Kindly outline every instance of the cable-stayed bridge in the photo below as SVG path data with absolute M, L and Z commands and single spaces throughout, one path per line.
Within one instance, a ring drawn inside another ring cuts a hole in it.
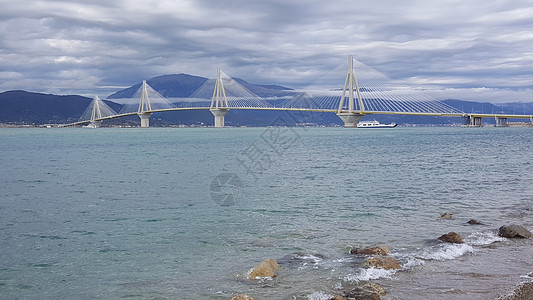
M 141 118 L 141 127 L 149 127 L 149 120 L 153 113 L 172 111 L 195 110 L 210 110 L 214 117 L 214 127 L 224 127 L 224 118 L 227 112 L 232 109 L 271 110 L 306 112 L 327 112 L 337 114 L 347 127 L 356 127 L 362 116 L 380 114 L 437 116 L 450 117 L 465 117 L 470 126 L 482 126 L 481 119 L 485 117 L 495 118 L 497 126 L 507 126 L 507 118 L 529 118 L 533 124 L 533 115 L 499 114 L 468 114 L 450 106 L 418 91 L 394 81 L 383 74 L 361 63 L 349 56 L 346 73 L 335 70 L 333 74 L 327 74 L 306 88 L 292 91 L 288 96 L 273 99 L 258 96 L 218 69 L 216 79 L 209 79 L 188 98 L 167 99 L 151 87 L 145 81 L 132 98 L 120 99 L 124 104 L 123 108 L 117 113 L 96 96 L 77 122 L 61 126 L 71 126 L 87 124 L 91 127 L 98 127 L 103 120 L 135 115 Z M 342 79 L 338 74 L 347 74 Z

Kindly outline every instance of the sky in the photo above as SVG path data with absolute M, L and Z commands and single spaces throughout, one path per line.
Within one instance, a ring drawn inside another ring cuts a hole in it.
M 0 0 L 0 92 L 17 89 L 37 92 L 105 97 L 118 90 L 159 75 L 184 73 L 213 78 L 219 66 L 228 75 L 259 84 L 276 84 L 294 88 L 304 88 L 347 61 L 347 56 L 351 54 L 360 62 L 396 80 L 439 99 L 457 99 L 497 103 L 508 102 L 533 102 L 533 0 L 401 0 L 377 0 L 369 1 L 349 0 L 311 1 L 299 0 L 76 0 Z

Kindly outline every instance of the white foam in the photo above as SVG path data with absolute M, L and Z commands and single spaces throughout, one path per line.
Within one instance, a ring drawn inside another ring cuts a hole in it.
M 498 236 L 495 232 L 491 231 L 487 231 L 485 232 L 474 232 L 465 238 L 465 241 L 469 244 L 478 246 L 489 245 L 495 242 L 500 242 L 505 241 L 505 238 L 501 237 Z
M 310 260 L 316 263 L 322 261 L 322 258 L 314 255 L 309 254 L 305 254 L 305 255 L 298 256 L 299 259 L 306 260 Z
M 307 296 L 308 300 L 328 300 L 335 296 L 326 293 L 319 291 L 321 292 L 315 292 Z
M 360 268 L 358 274 L 348 274 L 343 277 L 343 280 L 349 282 L 355 282 L 372 280 L 382 278 L 391 278 L 391 277 L 395 272 L 396 274 L 396 270 L 387 270 L 379 268 L 375 268 L 371 267 L 371 268 L 366 269 Z
M 425 261 L 419 258 L 412 257 L 408 257 L 405 259 L 403 259 L 407 262 L 403 264 L 402 269 L 410 269 L 417 266 L 425 264 Z
M 269 280 L 273 280 L 273 278 L 271 277 L 262 277 L 258 276 L 254 279 L 256 280 L 263 281 Z M 250 276 L 254 268 L 249 269 L 246 273 L 246 278 L 251 279 Z
M 454 259 L 463 255 L 467 253 L 474 252 L 473 247 L 467 244 L 451 244 L 443 243 L 433 247 L 427 248 L 417 255 L 416 254 L 417 258 L 429 260 L 449 260 Z
M 310 265 L 315 269 L 319 268 L 319 264 L 323 259 L 320 257 L 308 254 L 304 254 L 306 255 L 298 255 L 297 257 L 298 259 L 303 261 L 303 264 L 298 268 L 299 270 L 304 269 L 308 266 Z

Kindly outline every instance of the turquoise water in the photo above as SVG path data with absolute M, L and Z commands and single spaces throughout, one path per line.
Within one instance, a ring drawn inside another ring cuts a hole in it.
M 448 299 L 488 299 L 505 292 L 531 271 L 533 254 L 531 241 L 516 242 L 497 238 L 493 230 L 506 223 L 517 223 L 533 229 L 533 130 L 529 128 L 407 128 L 360 130 L 337 128 L 194 128 L 66 129 L 0 129 L 0 299 L 228 299 L 236 293 L 246 293 L 257 299 L 325 299 L 364 280 L 380 283 L 389 290 L 389 299 L 439 299 L 444 293 Z M 348 254 L 350 247 L 378 244 L 387 244 L 405 267 L 398 272 L 362 269 L 359 258 Z M 253 282 L 247 279 L 247 272 L 269 256 L 279 261 L 281 268 L 277 279 Z M 456 231 L 467 240 L 464 246 L 441 245 L 432 241 L 448 231 Z M 218 176 L 226 173 L 237 179 L 221 187 L 212 181 Z M 484 222 L 483 226 L 470 226 L 465 223 L 472 218 Z M 439 219 L 444 211 L 454 214 L 451 220 Z

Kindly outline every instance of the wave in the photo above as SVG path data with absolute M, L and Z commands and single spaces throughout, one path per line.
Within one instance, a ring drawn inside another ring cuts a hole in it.
M 505 241 L 505 238 L 501 237 L 498 236 L 495 231 L 486 231 L 484 232 L 474 232 L 465 238 L 465 241 L 469 244 L 477 246 L 480 246 L 489 245 L 495 242 L 501 242 Z
M 461 256 L 465 254 L 474 252 L 474 248 L 467 244 L 448 244 L 442 243 L 431 247 L 423 249 L 421 252 L 415 254 L 415 257 L 418 258 L 428 260 L 449 260 L 454 259 Z
M 360 268 L 358 274 L 348 274 L 343 277 L 343 281 L 348 282 L 354 282 L 356 283 L 361 281 L 365 281 L 383 278 L 391 278 L 393 274 L 397 273 L 397 270 L 387 270 L 379 268 L 374 268 L 372 267 L 367 269 Z
M 321 292 L 315 292 L 311 294 L 307 295 L 307 299 L 310 300 L 328 300 L 335 296 L 326 293 L 319 291 Z

